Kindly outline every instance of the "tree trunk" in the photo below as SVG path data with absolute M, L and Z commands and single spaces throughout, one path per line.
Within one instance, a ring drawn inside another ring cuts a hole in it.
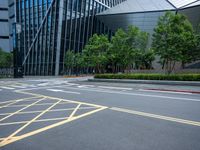
M 181 68 L 184 69 L 185 67 L 185 63 L 183 61 L 181 64 Z

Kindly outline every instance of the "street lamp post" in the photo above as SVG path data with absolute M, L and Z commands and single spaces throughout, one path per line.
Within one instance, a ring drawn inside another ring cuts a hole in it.
M 14 57 L 13 55 L 14 59 L 14 78 L 23 78 L 23 72 L 22 61 L 22 57 L 20 49 L 18 46 L 18 42 L 21 31 L 21 25 L 17 23 L 14 23 L 13 26 L 13 36 L 14 34 L 13 39 L 13 53 Z

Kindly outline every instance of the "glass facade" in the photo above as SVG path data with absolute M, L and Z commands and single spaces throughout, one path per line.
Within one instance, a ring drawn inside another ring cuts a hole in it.
M 76 52 L 81 52 L 84 46 L 88 41 L 89 38 L 95 33 L 105 33 L 111 36 L 118 28 L 122 28 L 127 29 L 128 25 L 134 25 L 139 27 L 139 28 L 152 34 L 153 30 L 157 23 L 159 17 L 169 10 L 186 14 L 195 27 L 200 23 L 199 17 L 195 17 L 193 14 L 199 15 L 199 1 L 183 0 L 185 1 L 173 0 L 99 0 L 16 0 L 16 22 L 21 25 L 21 32 L 16 37 L 16 42 L 21 54 L 25 75 L 58 75 L 63 73 L 64 69 L 64 59 L 67 50 L 73 50 Z
M 177 8 L 183 7 L 194 3 L 195 2 L 199 1 L 197 0 L 169 0 L 169 2 L 170 2 Z
M 24 67 L 24 75 L 55 75 L 62 74 L 64 67 L 64 62 L 65 54 L 67 50 L 73 50 L 77 52 L 81 51 L 88 40 L 94 33 L 109 33 L 109 29 L 101 22 L 96 19 L 95 16 L 97 14 L 124 1 L 125 0 L 16 0 L 16 17 L 17 23 L 21 25 L 21 33 L 17 35 L 18 41 L 17 45 L 20 50 L 22 59 L 22 64 Z

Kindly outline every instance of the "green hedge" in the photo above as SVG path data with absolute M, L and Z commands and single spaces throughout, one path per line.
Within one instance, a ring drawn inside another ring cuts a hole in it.
M 170 75 L 160 74 L 98 74 L 94 76 L 95 78 L 102 79 L 131 79 L 148 80 L 166 80 L 183 81 L 200 81 L 200 74 L 174 74 Z
M 0 75 L 0 79 L 9 78 L 13 78 L 13 75 Z

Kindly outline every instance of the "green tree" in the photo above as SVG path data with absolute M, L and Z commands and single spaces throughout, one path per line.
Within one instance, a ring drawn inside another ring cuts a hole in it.
M 0 67 L 12 67 L 13 65 L 13 54 L 8 52 L 3 51 L 0 47 Z
M 195 49 L 196 41 L 197 41 L 195 37 L 194 31 L 191 24 L 184 15 L 180 14 L 176 14 L 171 12 L 167 12 L 164 16 L 160 17 L 157 27 L 154 29 L 155 33 L 153 35 L 153 40 L 152 47 L 156 54 L 160 56 L 160 61 L 163 66 L 169 75 L 172 71 L 173 71 L 176 63 L 177 62 L 187 63 L 192 61 L 193 51 Z
M 84 58 L 82 53 L 78 52 L 79 53 L 75 53 L 75 60 L 76 74 L 78 74 L 82 72 L 82 69 L 87 69 L 88 64 L 84 61 Z
M 152 61 L 152 58 L 154 57 L 146 57 L 151 53 L 147 52 L 148 37 L 149 37 L 148 33 L 144 32 L 143 32 L 138 28 L 134 26 L 129 26 L 127 32 L 121 29 L 118 29 L 115 34 L 112 38 L 111 42 L 111 46 L 108 52 L 109 58 L 108 58 L 112 67 L 113 72 L 116 72 L 116 66 L 119 66 L 124 73 L 125 68 L 126 70 L 130 70 L 133 66 L 133 64 L 135 64 L 135 68 L 140 69 L 138 68 L 146 68 L 144 67 L 150 68 L 149 65 Z M 147 60 L 144 59 L 149 58 L 149 60 Z
M 125 60 L 124 56 L 123 56 L 126 52 L 129 48 L 130 49 L 126 43 L 127 36 L 126 31 L 125 33 L 123 29 L 118 29 L 115 34 L 112 38 L 111 40 L 111 44 L 110 48 L 109 48 L 107 53 L 108 59 L 112 69 L 112 71 L 114 74 L 117 70 L 117 66 L 121 66 L 123 60 Z M 128 55 L 127 53 L 126 55 Z
M 85 67 L 87 67 L 87 65 L 84 61 L 84 59 L 82 53 L 76 53 L 75 56 L 76 66 L 80 68 Z
M 145 51 L 147 48 L 148 41 L 149 35 L 147 32 L 144 32 L 139 29 L 139 28 L 132 25 L 131 24 L 128 28 L 127 35 L 127 44 L 131 46 L 134 49 L 138 49 L 142 51 Z
M 132 62 L 135 64 L 135 68 L 138 69 L 151 69 L 152 67 L 152 63 L 155 58 L 154 59 L 154 54 L 152 50 L 148 50 L 148 44 L 149 34 L 146 32 L 141 31 L 138 27 L 133 26 L 129 26 L 128 29 L 127 36 L 128 34 L 127 44 L 131 46 L 132 53 L 131 51 Z
M 192 61 L 200 60 L 200 30 L 199 28 L 199 32 L 196 33 L 195 37 L 196 43 L 195 41 L 196 45 L 193 47 L 195 47 L 192 52 L 192 56 L 190 53 L 190 57 L 192 57 L 191 60 Z M 199 27 L 200 29 L 200 26 Z
M 135 68 L 138 69 L 152 69 L 153 67 L 152 68 L 152 63 L 155 59 L 155 56 L 153 50 L 149 49 L 150 50 L 142 51 L 138 51 L 136 56 L 137 56 L 135 60 Z
M 200 52 L 200 33 L 197 37 L 197 42 L 198 40 L 197 45 L 197 51 Z M 200 53 L 198 53 L 198 57 L 200 60 Z
M 65 70 L 67 73 L 67 74 L 71 75 L 72 73 L 72 71 L 75 66 L 75 55 L 74 51 L 70 50 L 68 50 L 65 55 L 65 63 L 64 61 L 65 65 Z
M 95 72 L 98 73 L 104 72 L 105 67 L 107 63 L 107 59 L 106 55 L 107 49 L 108 49 L 110 44 L 107 36 L 105 35 L 100 35 L 94 34 L 89 40 L 88 44 L 85 47 L 83 51 L 83 54 L 84 62 L 87 62 L 87 64 L 89 67 L 93 67 L 95 68 Z
M 120 68 L 120 71 L 124 72 L 124 70 L 128 68 L 132 63 L 133 57 L 133 52 L 132 45 L 129 43 L 128 43 L 130 40 L 128 36 L 127 32 L 126 32 L 122 29 L 118 29 L 115 34 L 112 38 L 111 43 L 111 45 L 108 52 L 109 61 L 112 67 L 112 71 L 115 72 L 117 71 L 116 67 Z

